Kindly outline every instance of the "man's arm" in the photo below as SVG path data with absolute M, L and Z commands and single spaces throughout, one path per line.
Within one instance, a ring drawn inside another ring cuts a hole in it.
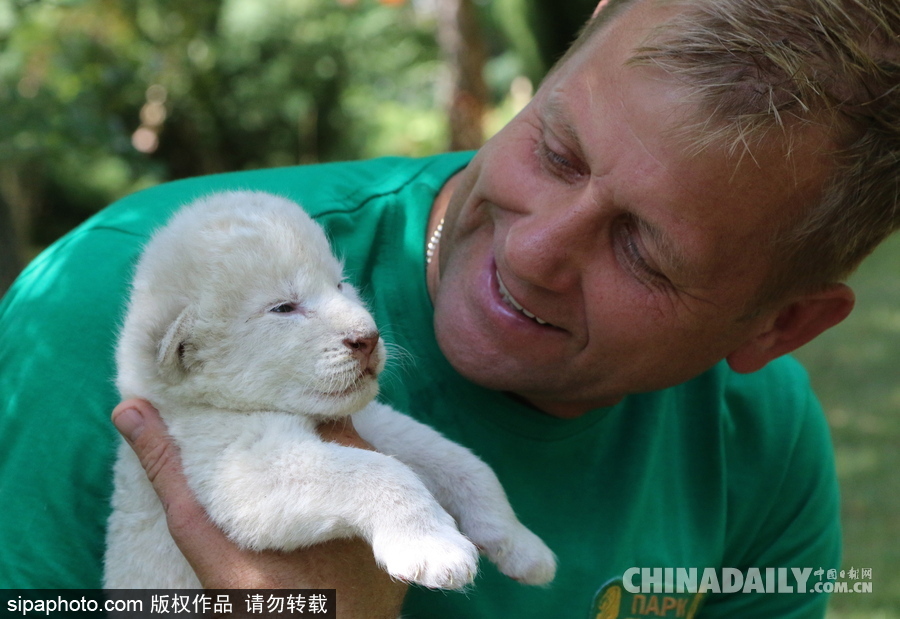
M 163 422 L 154 408 L 143 400 L 128 400 L 117 406 L 112 415 L 113 422 L 137 455 L 164 507 L 170 533 L 205 588 L 337 588 L 337 608 L 340 619 L 394 619 L 399 615 L 407 585 L 394 581 L 376 565 L 370 547 L 362 539 L 343 539 L 288 553 L 274 551 L 254 552 L 239 549 L 210 521 L 202 507 L 197 503 L 183 476 L 177 447 L 169 437 Z M 350 423 L 336 422 L 319 428 L 323 438 L 353 447 L 370 448 L 357 434 Z

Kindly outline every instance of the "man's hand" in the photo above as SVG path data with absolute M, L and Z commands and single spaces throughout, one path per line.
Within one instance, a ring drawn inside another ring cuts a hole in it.
M 224 588 L 332 588 L 337 589 L 337 614 L 340 619 L 394 619 L 398 617 L 407 586 L 392 579 L 376 565 L 370 547 L 361 539 L 343 539 L 288 553 L 272 551 L 256 552 L 239 549 L 209 519 L 203 508 L 197 503 L 182 473 L 178 449 L 167 433 L 165 426 L 155 409 L 144 400 L 127 400 L 117 406 L 112 415 L 113 423 L 136 453 L 164 507 L 170 534 L 206 589 Z M 324 424 L 319 431 L 324 439 L 355 447 L 372 449 L 356 433 L 350 420 Z

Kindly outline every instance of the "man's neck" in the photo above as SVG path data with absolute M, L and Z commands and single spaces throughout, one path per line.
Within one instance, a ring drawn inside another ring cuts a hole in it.
M 570 402 L 544 401 L 539 399 L 529 398 L 513 393 L 507 393 L 511 398 L 519 402 L 546 414 L 561 419 L 574 419 L 582 416 L 592 410 L 612 406 L 619 402 L 622 398 L 612 398 L 608 400 L 587 402 Z

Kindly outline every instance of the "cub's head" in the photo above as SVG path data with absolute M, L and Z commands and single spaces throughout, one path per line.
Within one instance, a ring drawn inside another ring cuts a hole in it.
M 350 285 L 343 281 L 341 265 L 331 252 L 323 231 L 297 204 L 269 194 L 244 192 L 212 195 L 184 208 L 150 241 L 138 266 L 128 313 L 117 353 L 120 389 L 125 397 L 137 396 L 165 400 L 177 407 L 178 402 L 201 404 L 242 411 L 274 410 L 291 411 L 323 417 L 337 417 L 357 411 L 377 395 L 377 378 L 384 366 L 386 352 L 373 320 Z

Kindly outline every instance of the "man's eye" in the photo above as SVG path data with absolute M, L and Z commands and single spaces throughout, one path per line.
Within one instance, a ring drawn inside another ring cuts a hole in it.
M 271 313 L 290 313 L 296 311 L 297 305 L 293 303 L 282 303 L 275 306 L 268 311 Z
M 544 157 L 549 163 L 560 168 L 573 169 L 574 167 L 568 159 L 551 149 L 544 143 L 542 146 Z
M 562 154 L 552 148 L 542 139 L 537 146 L 537 155 L 543 166 L 551 173 L 567 181 L 572 181 L 581 178 L 585 173 L 584 167 L 576 161 L 574 161 L 567 155 Z
M 659 285 L 668 283 L 667 277 L 652 267 L 645 258 L 637 240 L 633 224 L 622 221 L 616 228 L 616 248 L 627 268 L 639 279 L 644 282 Z

